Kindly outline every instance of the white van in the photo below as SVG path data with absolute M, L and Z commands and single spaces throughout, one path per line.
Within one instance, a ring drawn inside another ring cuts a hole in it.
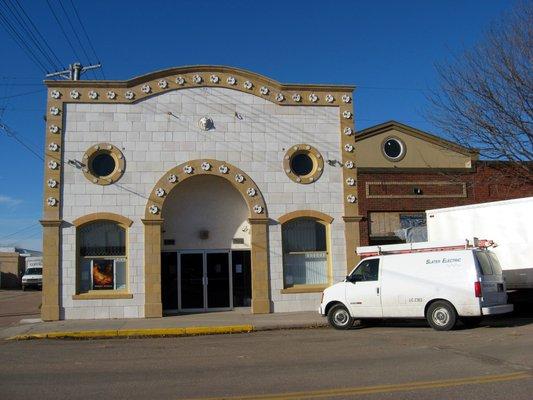
M 337 329 L 349 329 L 355 319 L 378 318 L 426 318 L 432 328 L 443 331 L 453 329 L 459 317 L 466 326 L 473 326 L 480 322 L 482 316 L 512 312 L 513 304 L 507 304 L 506 288 L 500 265 L 495 255 L 490 251 L 471 248 L 467 250 L 463 244 L 463 250 L 432 250 L 416 252 L 404 252 L 400 250 L 398 254 L 384 254 L 363 259 L 343 281 L 324 290 L 319 311 L 321 315 L 327 316 L 330 325 Z
M 22 289 L 24 292 L 27 288 L 32 287 L 42 289 L 42 267 L 36 266 L 28 267 L 25 271 L 24 275 L 22 276 L 21 283 Z

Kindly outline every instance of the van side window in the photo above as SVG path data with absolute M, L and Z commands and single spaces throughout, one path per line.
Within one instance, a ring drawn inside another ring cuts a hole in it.
M 480 272 L 484 275 L 493 275 L 493 271 L 488 257 L 487 253 L 479 251 L 475 251 L 477 261 L 480 268 Z
M 372 259 L 366 260 L 361 262 L 355 271 L 351 274 L 351 279 L 353 282 L 362 281 L 378 281 L 379 265 L 379 259 Z
M 498 259 L 494 253 L 490 252 L 488 254 L 489 259 L 490 257 L 493 273 L 497 275 L 502 275 L 502 271 L 501 266 Z

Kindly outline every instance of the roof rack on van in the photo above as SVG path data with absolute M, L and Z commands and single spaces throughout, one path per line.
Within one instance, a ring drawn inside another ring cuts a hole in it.
M 473 238 L 473 240 L 466 240 L 462 242 L 423 242 L 376 246 L 367 246 L 357 247 L 356 253 L 362 257 L 362 258 L 379 255 L 402 254 L 439 251 L 447 251 L 471 249 L 486 249 L 490 247 L 494 247 L 497 245 L 491 240 Z

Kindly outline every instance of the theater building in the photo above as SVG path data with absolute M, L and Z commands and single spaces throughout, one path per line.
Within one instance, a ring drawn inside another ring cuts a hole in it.
M 48 91 L 44 191 L 44 256 L 42 316 L 44 320 L 88 318 L 126 318 L 159 317 L 167 313 L 229 310 L 238 307 L 250 307 L 252 313 L 264 313 L 316 309 L 322 289 L 343 277 L 356 260 L 355 248 L 359 241 L 359 227 L 352 86 L 282 84 L 255 73 L 233 68 L 210 66 L 196 66 L 159 71 L 126 81 L 47 81 Z
M 43 288 L 42 319 L 138 318 L 248 307 L 254 313 L 316 310 L 323 289 L 342 278 L 357 262 L 355 250 L 359 244 L 396 242 L 395 231 L 407 224 L 419 223 L 425 209 L 480 201 L 470 183 L 480 175 L 476 153 L 413 128 L 393 122 L 354 133 L 353 86 L 284 84 L 246 70 L 216 66 L 194 66 L 159 71 L 125 81 L 46 81 L 48 88 L 43 211 Z

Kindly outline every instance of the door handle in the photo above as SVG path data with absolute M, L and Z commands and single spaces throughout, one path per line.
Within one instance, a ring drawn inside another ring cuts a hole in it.
M 377 295 L 381 294 L 380 293 L 380 289 L 378 286 L 376 289 Z

